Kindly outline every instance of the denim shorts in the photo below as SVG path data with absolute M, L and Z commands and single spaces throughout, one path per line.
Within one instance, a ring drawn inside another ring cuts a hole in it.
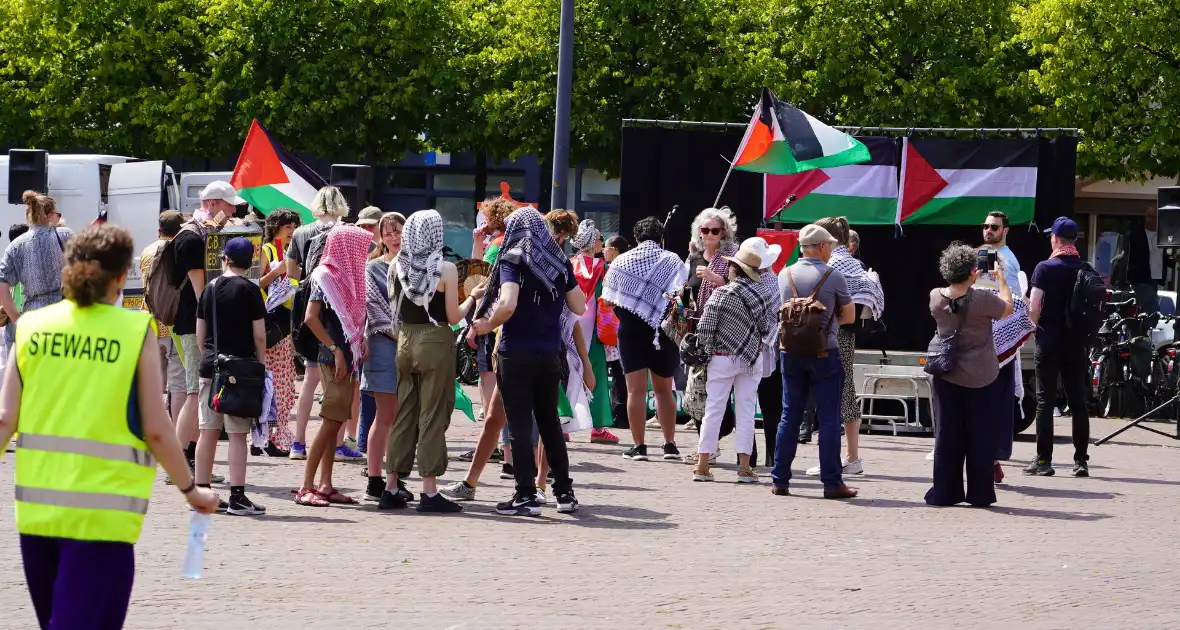
M 361 374 L 361 390 L 372 393 L 397 394 L 397 342 L 383 334 L 376 334 L 369 337 L 369 354 L 362 367 Z
M 480 372 L 493 372 L 492 357 L 496 337 L 493 333 L 477 337 L 476 342 L 476 358 L 477 370 Z

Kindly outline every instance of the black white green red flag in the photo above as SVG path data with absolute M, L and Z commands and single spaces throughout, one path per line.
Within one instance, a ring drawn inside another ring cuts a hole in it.
M 769 88 L 764 87 L 761 98 L 752 117 L 733 163 L 735 170 L 787 175 L 822 168 L 829 168 L 866 162 L 870 159 L 869 150 L 858 140 L 821 122 L 794 106 L 777 99 Z
M 901 182 L 896 213 L 896 224 L 978 224 L 991 210 L 1005 211 L 1011 223 L 1027 223 L 1032 221 L 1035 209 L 1039 150 L 1039 142 L 1032 139 L 903 139 L 901 155 Z
M 319 189 L 327 185 L 325 180 L 271 137 L 267 131 L 258 121 L 254 119 L 236 164 L 230 182 L 241 197 L 264 215 L 276 209 L 284 208 L 297 211 L 305 224 L 315 220 L 310 211 L 310 207 Z
M 871 159 L 859 164 L 817 169 L 791 175 L 764 175 L 763 217 L 767 220 L 777 220 L 788 223 L 809 223 L 824 217 L 845 216 L 853 225 L 888 225 L 894 223 L 897 213 L 899 142 L 896 138 L 876 137 L 853 138 L 867 148 Z

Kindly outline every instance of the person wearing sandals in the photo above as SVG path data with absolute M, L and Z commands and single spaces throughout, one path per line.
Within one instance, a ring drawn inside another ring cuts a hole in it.
M 266 350 L 266 367 L 274 377 L 274 394 L 277 410 L 276 419 L 264 451 L 251 450 L 254 455 L 266 454 L 273 457 L 290 457 L 290 449 L 295 437 L 289 425 L 290 414 L 295 405 L 296 386 L 295 353 L 291 338 L 288 333 L 275 345 Z M 300 217 L 295 211 L 287 209 L 277 209 L 265 216 L 264 228 L 263 263 L 267 272 L 258 280 L 265 299 L 272 288 L 281 294 L 293 293 L 293 283 L 286 277 L 285 250 L 284 245 L 289 243 L 293 233 L 300 225 Z M 274 317 L 287 322 L 289 328 L 291 300 L 277 306 L 268 302 L 268 309 Z
M 424 487 L 417 508 L 418 512 L 451 513 L 461 511 L 461 506 L 439 493 L 437 478 L 446 473 L 448 458 L 445 434 L 455 405 L 456 362 L 453 333 L 449 326 L 460 322 L 476 300 L 470 297 L 459 307 L 458 271 L 454 264 L 443 259 L 444 221 L 436 210 L 422 210 L 411 214 L 403 228 L 400 250 L 389 270 L 388 284 L 391 304 L 391 321 L 400 323 L 396 354 L 398 410 L 386 451 L 386 487 L 377 506 L 381 510 L 404 509 L 408 503 L 398 491 L 400 478 L 417 460 Z
M 336 490 L 331 481 L 338 433 L 351 416 L 357 368 L 367 355 L 365 292 L 365 264 L 372 236 L 367 230 L 341 223 L 329 228 L 319 264 L 311 273 L 312 286 L 304 323 L 319 341 L 318 370 L 323 391 L 321 406 L 321 425 L 308 451 L 302 486 L 297 492 L 295 500 L 299 505 L 322 507 L 332 504 L 357 504 L 356 500 Z M 314 484 L 317 468 L 320 472 L 320 486 Z
M 758 476 L 751 468 L 751 453 L 754 447 L 754 419 L 757 390 L 763 375 L 763 349 L 773 330 L 777 314 L 775 289 L 763 282 L 761 270 L 771 266 L 781 251 L 777 246 L 770 247 L 764 239 L 758 237 L 745 240 L 733 255 L 724 257 L 728 265 L 727 282 L 713 291 L 701 311 L 696 337 L 700 349 L 710 357 L 707 366 L 707 400 L 699 438 L 697 465 L 694 470 L 693 481 L 713 481 L 708 456 L 716 452 L 721 423 L 732 392 L 735 400 L 735 447 L 739 461 L 738 483 L 758 483 Z

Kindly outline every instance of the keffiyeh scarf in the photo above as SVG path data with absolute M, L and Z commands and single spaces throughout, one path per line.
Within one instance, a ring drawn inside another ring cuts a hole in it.
M 504 238 L 499 257 L 489 274 L 488 286 L 478 312 L 481 317 L 499 298 L 500 286 L 500 266 L 506 261 L 527 267 L 532 274 L 551 294 L 556 301 L 560 298 L 557 281 L 568 273 L 567 260 L 564 253 L 553 238 L 542 215 L 529 205 L 515 211 L 507 218 Z
M 327 235 L 320 261 L 310 276 L 321 289 L 328 304 L 338 317 L 354 358 L 360 358 L 365 331 L 366 309 L 365 264 L 372 235 L 362 228 L 339 222 Z
M 579 224 L 578 230 L 572 241 L 572 245 L 577 253 L 587 249 L 600 238 L 600 232 L 596 227 L 594 221 L 586 219 Z
M 1050 258 L 1055 258 L 1065 256 L 1080 256 L 1080 255 L 1074 244 L 1066 244 L 1053 251 Z
M 728 243 L 721 246 L 708 263 L 708 269 L 721 277 L 724 281 L 728 281 L 728 262 L 723 257 L 731 257 L 736 254 L 738 247 L 736 243 Z M 707 278 L 702 278 L 696 304 L 698 314 L 702 312 L 711 295 L 720 285 L 715 284 Z M 688 269 L 689 274 L 695 273 L 695 269 Z
M 637 316 L 656 331 L 657 347 L 659 328 L 671 301 L 684 284 L 687 275 L 683 263 L 676 254 L 666 251 L 656 241 L 645 241 L 633 249 L 621 255 L 609 266 L 604 279 L 603 298 Z
M 833 252 L 828 263 L 832 268 L 839 272 L 845 277 L 852 302 L 868 308 L 873 319 L 880 319 L 883 314 L 885 303 L 883 290 L 879 278 L 875 272 L 867 271 L 859 260 L 852 256 L 846 247 L 840 245 Z
M 440 281 L 443 261 L 444 225 L 441 215 L 435 210 L 421 210 L 411 214 L 404 225 L 401 248 L 396 258 L 396 279 L 402 288 L 398 293 L 398 299 L 406 299 L 423 308 L 433 324 L 439 325 L 430 314 L 428 307 L 436 292 Z M 400 312 L 400 308 L 394 307 L 393 312 Z

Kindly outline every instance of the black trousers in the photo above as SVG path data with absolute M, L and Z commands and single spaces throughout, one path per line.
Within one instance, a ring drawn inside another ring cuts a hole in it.
M 557 411 L 561 373 L 560 359 L 557 354 L 524 354 L 511 356 L 500 356 L 497 378 L 505 410 L 510 435 L 517 494 L 523 498 L 535 496 L 537 471 L 531 438 L 534 420 L 554 478 L 553 489 L 556 496 L 571 490 L 568 454 Z
M 949 506 L 965 501 L 974 506 L 988 506 L 996 502 L 993 474 L 996 430 L 993 425 L 998 403 L 1011 405 L 1011 401 L 999 401 L 999 383 L 995 381 L 990 385 L 980 388 L 970 388 L 957 385 L 936 377 L 932 379 L 932 399 L 936 426 L 932 488 L 925 494 L 925 501 L 930 505 Z M 964 491 L 964 467 L 966 471 L 966 491 Z
M 1061 346 L 1038 346 L 1035 353 L 1035 370 L 1037 389 L 1036 425 L 1038 458 L 1051 462 L 1053 453 L 1054 425 L 1053 408 L 1057 399 L 1057 386 L 1059 378 L 1064 390 L 1072 417 L 1072 434 L 1074 449 L 1074 461 L 1088 461 L 1089 423 L 1088 411 L 1089 361 L 1086 347 L 1082 344 L 1068 344 Z
M 626 381 L 622 366 L 620 361 L 610 361 L 607 365 L 609 378 L 611 379 L 611 397 L 613 421 L 613 428 L 628 429 L 629 425 L 627 409 L 627 402 L 628 398 Z
M 782 398 L 783 386 L 780 370 L 776 367 L 774 373 L 769 377 L 762 379 L 758 389 L 759 406 L 762 414 L 765 443 L 765 466 L 769 467 L 773 465 L 777 433 L 782 414 Z

